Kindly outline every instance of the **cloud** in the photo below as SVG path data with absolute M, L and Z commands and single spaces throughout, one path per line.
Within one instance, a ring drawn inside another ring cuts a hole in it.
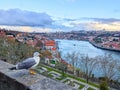
M 87 24 L 87 28 L 91 29 L 92 30 L 103 30 L 104 29 L 110 31 L 119 31 L 120 29 L 120 19 L 116 18 L 83 18 L 89 21 L 92 21 L 88 23 Z
M 47 28 L 38 27 L 24 26 L 12 26 L 0 25 L 0 28 L 5 28 L 9 30 L 12 30 L 26 32 L 53 32 L 57 30 L 49 28 L 45 27 Z
M 92 23 L 90 23 L 88 24 L 89 28 L 96 30 L 103 30 L 104 29 L 110 31 L 119 31 L 120 29 L 120 22 L 116 22 L 107 24 L 108 23 L 104 24 L 106 23 L 94 22 Z
M 103 30 L 104 29 L 110 31 L 119 31 L 120 29 L 120 19 L 114 18 L 92 18 L 82 17 L 84 18 L 72 19 L 63 19 L 62 23 L 61 24 L 67 27 L 69 27 L 69 29 L 74 30 Z
M 89 22 L 90 24 L 90 21 L 86 20 L 85 20 L 82 18 L 71 19 L 67 18 L 64 18 L 57 21 L 61 23 L 60 24 L 64 26 L 65 27 L 67 28 L 65 29 L 74 30 L 82 30 L 85 29 L 83 30 L 88 30 L 88 26 L 87 26 Z
M 120 19 L 114 18 L 91 18 L 87 17 L 77 18 L 62 18 L 52 17 L 49 15 L 45 13 L 40 13 L 28 11 L 17 9 L 11 9 L 9 10 L 0 10 L 0 28 L 5 28 L 11 30 L 15 30 L 29 32 L 49 32 L 60 31 L 64 31 L 79 30 L 104 30 L 102 29 L 109 30 L 118 30 L 116 31 L 120 30 Z
M 62 20 L 67 21 L 76 21 L 78 19 L 73 19 L 65 18 Z
M 66 20 L 69 22 L 63 23 L 65 26 L 71 27 L 73 30 L 103 30 L 104 29 L 110 31 L 120 31 L 120 19 L 116 18 L 92 18 L 84 17 L 82 18 L 76 19 L 72 19 L 68 20 L 70 19 Z
M 116 22 L 120 22 L 120 19 L 114 18 L 83 18 L 86 19 L 91 20 L 103 23 L 111 23 Z
M 53 21 L 52 19 L 48 14 L 44 13 L 40 13 L 28 11 L 17 9 L 11 9 L 7 10 L 0 10 L 0 25 L 7 25 L 22 26 L 38 26 L 43 27 L 49 25 L 51 25 Z
M 70 28 L 62 24 L 61 21 L 63 22 L 66 21 L 66 22 L 69 21 L 75 21 L 71 19 L 60 20 L 62 21 L 59 20 L 61 19 L 55 20 L 49 15 L 45 13 L 40 13 L 28 11 L 17 9 L 11 9 L 9 10 L 0 10 L 0 26 L 1 24 L 0 28 L 4 28 L 8 29 L 21 31 L 32 32 L 36 30 L 36 31 L 41 32 L 41 31 L 45 32 L 58 30 L 61 31 L 66 31 L 70 30 Z

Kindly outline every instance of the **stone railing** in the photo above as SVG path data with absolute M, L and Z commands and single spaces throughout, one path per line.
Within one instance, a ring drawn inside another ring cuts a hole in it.
M 30 75 L 28 70 L 9 70 L 10 67 L 14 66 L 14 65 L 4 62 L 0 60 L 0 90 L 77 90 L 73 88 L 72 87 L 67 85 L 60 82 L 58 82 L 46 77 L 39 74 L 34 75 Z

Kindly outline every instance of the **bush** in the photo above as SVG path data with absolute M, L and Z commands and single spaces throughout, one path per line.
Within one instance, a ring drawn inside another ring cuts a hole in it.
M 27 58 L 32 56 L 35 51 L 39 51 L 37 49 L 33 48 L 33 47 L 26 44 L 25 44 L 18 42 L 14 41 L 14 42 L 9 40 L 6 38 L 0 38 L 0 59 L 3 59 L 10 63 L 15 64 L 18 62 L 23 60 Z
M 106 81 L 102 81 L 100 84 L 100 90 L 109 90 L 108 87 L 107 82 Z

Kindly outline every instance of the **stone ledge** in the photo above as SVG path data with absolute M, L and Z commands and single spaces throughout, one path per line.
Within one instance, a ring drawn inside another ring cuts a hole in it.
M 55 81 L 42 75 L 38 74 L 34 75 L 30 75 L 28 70 L 11 70 L 7 69 L 11 67 L 13 66 L 14 66 L 14 65 L 4 62 L 0 60 L 0 90 L 77 90 L 73 88 L 72 87 L 67 85 L 60 82 Z

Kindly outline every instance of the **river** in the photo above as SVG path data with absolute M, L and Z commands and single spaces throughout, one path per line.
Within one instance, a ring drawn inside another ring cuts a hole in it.
M 71 40 L 66 40 L 62 39 L 64 40 L 58 39 L 54 40 L 56 41 L 60 41 L 58 43 L 59 51 L 61 52 L 61 56 L 63 59 L 65 55 L 69 52 L 70 53 L 71 52 L 75 52 L 73 51 L 78 52 L 81 54 L 84 54 L 89 56 L 90 57 L 94 57 L 99 55 L 103 55 L 107 53 L 107 54 L 111 54 L 113 58 L 119 61 L 120 61 L 119 57 L 120 59 L 120 52 L 111 51 L 107 50 L 103 50 L 95 47 L 87 41 L 83 41 Z M 100 72 L 97 70 L 95 70 L 95 76 L 101 76 Z M 67 62 L 69 62 L 68 60 Z

